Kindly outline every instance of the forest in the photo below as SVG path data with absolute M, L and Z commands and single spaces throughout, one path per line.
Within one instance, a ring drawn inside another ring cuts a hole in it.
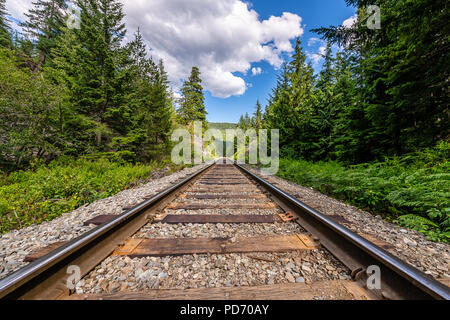
M 180 98 L 176 99 L 170 87 L 163 61 L 154 61 L 139 29 L 126 43 L 125 38 L 127 33 L 124 19 L 123 4 L 116 0 L 73 0 L 79 10 L 81 20 L 78 26 L 67 23 L 72 13 L 69 3 L 63 0 L 36 0 L 21 24 L 23 33 L 12 29 L 4 0 L 0 1 L 0 232 L 52 219 L 87 203 L 110 196 L 150 176 L 151 172 L 166 168 L 170 171 L 178 168 L 167 159 L 172 146 L 171 135 L 174 128 L 187 126 L 194 120 L 207 121 L 200 69 L 193 65 L 191 76 L 183 81 Z
M 253 116 L 242 115 L 238 125 L 243 129 L 254 128 L 279 129 L 281 157 L 279 176 L 311 187 L 349 202 L 385 218 L 427 234 L 431 239 L 449 242 L 450 238 L 450 177 L 448 160 L 450 152 L 449 137 L 449 26 L 450 12 L 447 1 L 431 0 L 398 1 L 382 0 L 376 1 L 346 0 L 347 4 L 358 8 L 358 19 L 352 27 L 336 26 L 323 27 L 313 30 L 327 42 L 323 68 L 317 73 L 308 60 L 300 39 L 296 42 L 295 52 L 283 66 L 264 110 L 258 100 Z M 381 7 L 381 30 L 367 29 L 368 14 L 365 9 L 369 4 Z
M 180 124 L 186 124 L 192 119 L 205 119 L 203 96 L 199 69 L 193 66 L 191 77 L 184 82 L 181 101 L 176 101 L 170 88 L 163 61 L 155 61 L 148 55 L 149 51 L 139 30 L 134 34 L 132 42 L 124 43 L 126 29 L 122 4 L 115 0 L 77 0 L 81 21 L 79 28 L 69 28 L 67 21 L 70 11 L 65 0 L 37 0 L 26 16 L 28 21 L 22 22 L 23 34 L 13 31 L 9 25 L 4 0 L 0 0 L 0 26 L 1 30 L 0 73 L 1 96 L 0 111 L 0 163 L 2 170 L 7 171 L 30 168 L 35 162 L 45 163 L 63 156 L 102 158 L 132 162 L 142 162 L 161 159 L 170 147 L 170 136 L 173 128 Z M 175 103 L 182 106 L 175 113 Z M 194 105 L 199 109 L 193 111 Z

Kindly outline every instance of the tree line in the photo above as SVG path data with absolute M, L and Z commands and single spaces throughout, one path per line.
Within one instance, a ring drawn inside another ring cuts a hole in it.
M 21 22 L 22 33 L 12 30 L 4 0 L 0 1 L 0 166 L 7 170 L 28 168 L 36 161 L 49 161 L 63 155 L 74 156 L 107 157 L 121 161 L 140 162 L 163 158 L 171 147 L 170 137 L 174 127 L 188 125 L 191 120 L 207 121 L 199 68 L 193 66 L 191 76 L 183 83 L 180 99 L 175 99 L 168 80 L 163 61 L 154 61 L 150 55 L 141 31 L 137 30 L 131 42 L 125 43 L 126 29 L 122 2 L 115 0 L 77 0 L 72 3 L 62 0 L 37 0 L 26 15 L 26 21 Z M 80 15 L 79 26 L 66 23 L 74 3 Z
M 242 116 L 238 126 L 244 128 L 260 126 L 258 118 L 262 117 L 262 127 L 280 129 L 280 142 L 282 156 L 316 161 L 321 160 L 336 160 L 351 164 L 379 160 L 386 156 L 400 155 L 425 149 L 449 138 L 449 43 L 449 13 L 448 2 L 440 0 L 370 0 L 346 0 L 347 4 L 358 8 L 358 19 L 352 27 L 337 26 L 314 29 L 328 43 L 322 70 L 316 75 L 303 49 L 300 39 L 297 40 L 294 53 L 281 69 L 276 84 L 271 93 L 265 110 L 261 117 L 259 101 L 254 116 Z M 367 5 L 378 5 L 381 10 L 381 29 L 372 30 L 367 27 L 368 13 L 366 9 Z M 332 45 L 338 45 L 340 49 L 333 55 Z

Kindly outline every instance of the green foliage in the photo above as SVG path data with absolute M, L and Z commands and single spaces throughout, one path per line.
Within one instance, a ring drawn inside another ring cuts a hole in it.
M 64 213 L 69 212 L 85 204 L 111 196 L 123 190 L 134 186 L 137 182 L 148 179 L 151 173 L 168 164 L 154 162 L 144 165 L 121 164 L 104 159 L 92 161 L 88 160 L 68 158 L 63 157 L 51 163 L 47 166 L 41 165 L 30 171 L 18 171 L 6 176 L 0 176 L 0 233 L 4 233 L 17 228 L 21 228 L 44 221 L 50 221 Z
M 7 49 L 0 49 L 0 85 L 2 89 L 0 93 L 0 137 L 1 141 L 0 148 L 0 165 L 4 168 L 22 168 L 28 166 L 33 158 L 39 159 L 44 157 L 51 158 L 56 156 L 60 146 L 63 142 L 63 138 L 61 125 L 66 106 L 64 88 L 54 84 L 43 74 L 33 74 L 27 69 L 19 68 L 17 59 L 13 52 Z
M 315 29 L 327 42 L 322 70 L 315 76 L 298 39 L 293 56 L 281 70 L 263 116 L 264 128 L 280 130 L 280 150 L 282 156 L 315 161 L 324 160 L 336 160 L 349 165 L 377 160 L 382 161 L 385 156 L 403 155 L 430 147 L 442 140 L 448 140 L 450 123 L 448 110 L 449 100 L 447 80 L 448 76 L 449 44 L 448 3 L 442 0 L 421 0 L 399 1 L 381 0 L 369 2 L 365 0 L 348 0 L 347 4 L 356 6 L 358 10 L 358 20 L 350 29 L 342 26 Z M 368 17 L 366 7 L 375 4 L 381 7 L 382 26 L 380 30 L 370 30 L 366 24 Z M 332 54 L 332 43 L 342 46 L 336 55 Z M 241 117 L 242 127 L 248 127 L 245 117 Z
M 0 0 L 0 48 L 3 47 L 10 47 L 12 44 L 10 32 L 11 32 L 11 28 L 8 21 L 7 16 L 8 14 L 6 10 L 6 0 Z
M 81 28 L 68 29 L 65 25 L 65 14 L 66 2 L 59 0 L 36 0 L 27 15 L 27 20 L 23 24 L 30 40 L 16 35 L 13 48 L 1 50 L 0 101 L 0 140 L 0 163 L 6 171 L 29 168 L 33 159 L 50 161 L 61 155 L 73 156 L 107 154 L 109 158 L 128 162 L 162 160 L 171 144 L 170 139 L 175 118 L 172 95 L 162 60 L 157 64 L 147 57 L 148 50 L 139 31 L 130 43 L 122 45 L 125 35 L 123 6 L 118 0 L 78 0 L 74 2 L 81 10 Z M 0 29 L 3 22 L 3 6 L 0 6 Z M 118 152 L 114 157 L 109 155 L 113 152 Z
M 339 133 L 335 142 L 337 159 L 352 163 L 381 159 L 387 155 L 397 155 L 424 149 L 448 137 L 449 119 L 448 107 L 449 103 L 448 84 L 449 69 L 447 62 L 450 58 L 449 43 L 449 14 L 448 1 L 440 0 L 402 0 L 398 1 L 382 0 L 369 2 L 365 0 L 348 0 L 347 4 L 358 7 L 358 20 L 351 28 L 339 27 L 320 28 L 313 30 L 322 35 L 325 40 L 343 45 L 347 52 L 355 54 L 357 63 L 352 69 L 357 90 L 343 110 L 345 115 L 337 125 Z M 381 30 L 371 30 L 367 28 L 368 13 L 365 7 L 369 5 L 379 5 L 381 12 Z
M 207 113 L 204 104 L 204 97 L 203 88 L 201 84 L 200 71 L 198 67 L 193 67 L 189 79 L 185 81 L 181 89 L 182 97 L 180 101 L 180 107 L 177 111 L 179 118 L 181 123 L 185 125 L 190 125 L 194 121 L 202 121 L 205 130 L 207 126 L 206 117 Z
M 230 129 L 236 129 L 237 127 L 238 126 L 234 123 L 220 123 L 208 122 L 208 128 L 211 129 L 225 130 Z
M 27 34 L 28 38 L 36 43 L 36 50 L 38 54 L 36 69 L 40 69 L 51 60 L 51 50 L 56 46 L 57 38 L 62 32 L 62 28 L 65 22 L 65 10 L 67 7 L 66 1 L 62 0 L 39 0 L 32 2 L 33 6 L 28 13 L 25 13 L 27 20 L 21 24 Z
M 315 82 L 313 73 L 313 69 L 310 64 L 306 62 L 306 55 L 303 51 L 300 39 L 297 39 L 295 50 L 291 58 L 291 61 L 284 65 L 277 81 L 276 87 L 274 88 L 265 111 L 264 120 L 264 127 L 271 129 L 280 129 L 280 140 L 281 154 L 286 157 L 300 157 L 309 154 L 311 151 L 312 141 L 315 130 L 312 121 L 314 114 L 314 107 L 316 103 L 317 97 L 314 92 Z
M 284 159 L 280 160 L 280 167 L 279 176 L 305 186 L 313 187 L 321 192 L 349 202 L 368 211 L 379 214 L 406 227 L 414 229 L 425 234 L 432 240 L 450 242 L 450 166 L 448 162 L 448 152 L 450 148 L 450 143 L 441 143 L 437 148 L 429 149 L 422 153 L 393 158 L 388 158 L 383 162 L 368 163 L 348 167 L 333 161 L 312 163 L 304 160 L 296 160 Z
M 428 236 L 428 238 L 434 241 L 440 241 L 450 243 L 450 232 L 448 229 L 442 232 L 437 224 L 428 219 L 414 214 L 404 215 L 399 217 L 397 221 L 401 226 L 415 230 Z

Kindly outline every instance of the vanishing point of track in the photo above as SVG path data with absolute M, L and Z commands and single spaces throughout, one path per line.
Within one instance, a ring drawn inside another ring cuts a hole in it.
M 308 291 L 314 291 L 312 286 L 304 283 L 292 283 L 274 285 L 163 290 L 148 290 L 141 294 L 131 292 L 97 295 L 78 295 L 68 288 L 67 281 L 70 275 L 67 271 L 70 266 L 78 266 L 81 278 L 87 276 L 93 269 L 110 256 L 127 256 L 131 258 L 194 255 L 210 255 L 276 253 L 301 253 L 319 249 L 328 251 L 349 270 L 352 280 L 331 280 L 323 284 L 320 290 L 344 290 L 357 299 L 450 299 L 450 291 L 448 287 L 397 258 L 375 244 L 352 232 L 331 218 L 316 211 L 240 165 L 212 164 L 154 196 L 149 196 L 146 201 L 116 216 L 102 215 L 89 222 L 98 226 L 70 242 L 58 244 L 31 256 L 28 265 L 0 281 L 0 298 L 11 299 L 175 299 L 308 299 Z M 139 238 L 139 231 L 147 225 L 155 223 L 171 224 L 181 229 L 184 225 L 219 224 L 229 224 L 239 228 L 239 224 L 298 224 L 296 233 L 279 235 L 267 234 L 263 231 L 255 235 L 235 239 L 215 237 L 193 238 Z M 367 289 L 368 266 L 377 266 L 380 271 L 381 289 Z M 252 214 L 260 211 L 264 214 Z

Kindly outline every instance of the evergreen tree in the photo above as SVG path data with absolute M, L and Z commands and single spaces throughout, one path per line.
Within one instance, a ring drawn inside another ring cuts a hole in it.
M 122 22 L 123 16 L 122 5 L 115 0 L 80 0 L 76 3 L 81 10 L 81 20 L 80 29 L 73 29 L 63 28 L 63 34 L 60 38 L 54 52 L 54 68 L 60 75 L 60 79 L 66 83 L 70 91 L 71 101 L 75 113 L 81 116 L 73 127 L 84 128 L 79 135 L 86 147 L 95 146 L 95 150 L 105 150 L 106 145 L 114 134 L 125 135 L 132 129 L 133 123 L 132 117 L 133 113 L 132 106 L 127 100 L 129 91 L 132 86 L 129 50 L 125 47 L 121 47 L 121 42 L 125 35 L 125 27 Z
M 317 85 L 318 89 L 323 89 L 327 86 L 332 83 L 334 75 L 333 64 L 334 64 L 334 60 L 332 55 L 331 44 L 327 42 L 327 45 L 324 57 L 324 62 L 319 78 Z
M 147 124 L 147 134 L 154 149 L 156 149 L 160 154 L 165 152 L 167 147 L 170 145 L 170 137 L 172 132 L 173 122 L 172 124 L 173 114 L 173 106 L 169 89 L 169 81 L 162 61 L 159 61 L 158 68 L 152 86 L 151 95 L 148 101 L 149 108 L 149 116 Z
M 127 79 L 130 69 L 126 67 L 129 62 L 127 50 L 120 46 L 121 42 L 125 35 L 125 27 L 122 21 L 124 15 L 122 11 L 122 5 L 115 0 L 79 0 L 78 5 L 81 10 L 81 29 L 67 30 L 59 48 L 59 55 L 64 61 L 59 61 L 61 67 L 69 66 L 69 77 L 72 81 L 73 101 L 79 112 L 91 117 L 98 122 L 103 122 L 112 128 L 124 133 L 130 123 L 128 117 L 130 111 L 125 102 Z
M 330 157 L 346 163 L 355 163 L 371 160 L 370 155 L 367 151 L 370 147 L 365 140 L 370 127 L 367 126 L 367 122 L 365 118 L 364 110 L 361 106 L 361 93 L 364 89 L 360 87 L 357 71 L 358 59 L 348 51 L 344 51 L 337 54 L 335 71 L 336 69 L 335 98 L 333 100 L 337 110 L 337 118 L 332 130 L 333 139 L 332 144 L 332 153 Z
M 36 49 L 39 55 L 37 65 L 37 69 L 40 69 L 44 65 L 51 55 L 51 50 L 55 47 L 58 36 L 61 35 L 63 25 L 64 25 L 66 15 L 65 10 L 67 7 L 65 0 L 39 0 L 32 2 L 33 8 L 26 13 L 27 21 L 21 24 L 25 30 L 30 39 L 36 40 Z
M 295 132 L 297 124 L 295 110 L 291 107 L 290 100 L 290 94 L 291 86 L 289 76 L 288 65 L 284 63 L 281 73 L 278 75 L 276 87 L 274 88 L 265 113 L 266 127 L 270 129 L 278 129 L 280 133 L 280 145 L 282 148 L 282 154 L 286 156 L 296 156 L 292 153 L 286 152 L 286 147 L 294 141 L 295 141 Z
M 311 142 L 307 158 L 314 160 L 321 160 L 329 157 L 331 153 L 333 142 L 333 130 L 338 112 L 338 106 L 335 100 L 337 93 L 335 89 L 335 79 L 336 73 L 334 69 L 334 59 L 332 55 L 331 45 L 328 42 L 324 57 L 324 63 L 317 82 L 315 94 L 317 99 L 310 121 L 309 131 L 308 133 L 311 137 Z
M 0 0 L 0 47 L 10 47 L 12 43 L 10 34 L 11 30 L 7 16 L 8 14 L 6 8 L 6 0 Z
M 259 130 L 262 129 L 262 108 L 260 103 L 259 100 L 257 100 L 255 113 L 254 114 L 254 125 L 255 129 Z
M 244 117 L 242 114 L 240 117 L 239 123 L 238 121 L 237 127 L 241 129 L 245 129 L 245 124 Z
M 359 67 L 357 71 L 361 90 L 359 110 L 355 110 L 358 119 L 362 110 L 365 123 L 364 151 L 359 154 L 368 159 L 382 158 L 386 155 L 400 154 L 433 145 L 438 141 L 448 137 L 450 124 L 448 109 L 449 102 L 448 87 L 449 68 L 447 62 L 450 58 L 449 45 L 448 3 L 442 0 L 382 1 L 377 2 L 381 9 L 382 28 L 378 30 L 370 30 L 366 25 L 368 14 L 365 8 L 369 3 L 364 0 L 348 0 L 347 4 L 358 7 L 358 21 L 352 28 L 335 27 L 327 28 L 320 28 L 315 31 L 321 34 L 328 41 L 344 45 L 359 56 Z
M 290 90 L 290 100 L 292 108 L 295 110 L 298 116 L 298 121 L 306 119 L 311 110 L 313 103 L 314 77 L 314 71 L 312 67 L 309 63 L 306 63 L 306 55 L 302 50 L 300 37 L 296 42 L 295 50 L 291 61 L 288 66 L 288 75 L 291 86 Z
M 190 76 L 187 81 L 185 81 L 181 89 L 182 96 L 180 108 L 178 110 L 178 114 L 182 124 L 189 125 L 194 121 L 202 121 L 204 129 L 207 127 L 206 116 L 207 113 L 204 104 L 204 97 L 203 88 L 201 84 L 200 72 L 198 67 L 193 67 Z
M 287 154 L 298 157 L 309 157 L 311 150 L 311 144 L 313 137 L 313 133 L 311 129 L 311 120 L 317 100 L 314 91 L 315 82 L 314 75 L 314 71 L 310 63 L 306 63 L 306 54 L 303 52 L 300 39 L 298 38 L 296 44 L 294 53 L 288 66 L 288 71 L 287 75 L 290 85 L 288 92 L 289 104 L 283 101 L 283 108 L 289 112 L 282 117 L 293 117 L 289 120 L 289 125 L 285 127 L 289 133 L 289 140 L 285 149 Z

